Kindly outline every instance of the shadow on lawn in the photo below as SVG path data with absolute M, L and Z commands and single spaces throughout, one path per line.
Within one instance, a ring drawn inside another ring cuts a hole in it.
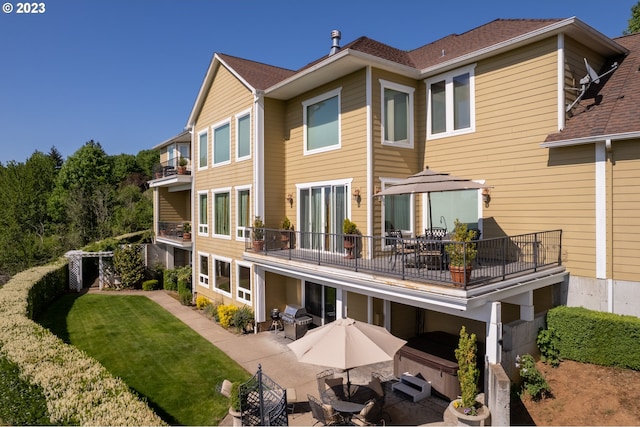
M 84 295 L 86 292 L 77 293 L 78 292 L 68 293 L 51 303 L 47 310 L 40 315 L 35 321 L 42 326 L 46 328 L 66 343 L 72 345 L 69 334 L 67 317 L 77 299 Z M 170 425 L 179 425 L 180 423 L 172 416 L 164 410 L 147 396 L 134 389 L 129 386 L 129 390 L 136 396 L 143 401 L 163 420 Z

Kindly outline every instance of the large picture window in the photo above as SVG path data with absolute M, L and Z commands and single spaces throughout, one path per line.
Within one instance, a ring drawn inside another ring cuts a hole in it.
M 213 128 L 213 166 L 230 163 L 230 124 L 228 121 L 218 125 Z
M 303 111 L 305 154 L 310 154 L 316 152 L 320 152 L 339 148 L 341 143 L 340 136 L 340 96 L 341 88 L 335 90 L 309 100 L 303 102 Z
M 427 138 L 434 138 L 471 132 L 475 131 L 475 94 L 474 65 L 469 67 L 426 80 L 428 101 L 427 128 Z
M 383 144 L 389 144 L 411 148 L 413 147 L 413 100 L 414 88 L 409 87 L 390 82 L 384 80 L 380 80 L 382 89 L 383 139 Z

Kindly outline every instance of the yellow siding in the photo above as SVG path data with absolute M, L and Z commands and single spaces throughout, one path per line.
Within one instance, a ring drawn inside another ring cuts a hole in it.
M 181 222 L 190 220 L 191 209 L 190 204 L 190 192 L 169 192 L 166 187 L 158 187 L 159 195 L 159 221 Z
M 359 188 L 364 195 L 366 191 L 366 160 L 367 156 L 366 139 L 366 103 L 365 74 L 364 70 L 352 74 L 320 88 L 288 101 L 286 105 L 284 150 L 286 170 L 284 187 L 287 192 L 294 192 L 296 184 L 341 179 L 353 179 L 352 189 Z M 303 117 L 302 103 L 306 100 L 338 88 L 342 87 L 341 94 L 341 149 L 304 156 Z M 363 230 L 366 223 L 366 197 L 363 197 L 360 207 L 349 197 L 351 204 L 351 219 Z M 284 203 L 284 194 L 275 196 Z M 297 208 L 297 199 L 294 205 L 293 213 Z
M 297 229 L 295 222 L 296 214 L 295 193 L 295 185 L 285 185 L 285 176 L 287 172 L 284 157 L 284 102 L 266 98 L 265 103 L 265 115 L 264 119 L 265 125 L 264 159 L 265 163 L 265 214 L 263 220 L 268 228 L 278 228 L 286 215 Z M 294 198 L 294 204 L 291 205 L 285 201 L 287 193 L 291 193 Z
M 613 185 L 613 191 L 611 197 L 611 228 L 614 247 L 613 258 L 613 279 L 620 280 L 637 281 L 639 260 L 638 251 L 638 242 L 640 238 L 640 230 L 637 219 L 640 211 L 640 194 L 637 189 L 640 181 L 640 139 L 613 143 L 613 163 L 611 167 L 611 181 Z

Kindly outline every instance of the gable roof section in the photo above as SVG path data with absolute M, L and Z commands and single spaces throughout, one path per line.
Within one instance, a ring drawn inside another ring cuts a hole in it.
M 227 69 L 252 92 L 261 91 L 274 84 L 294 74 L 294 71 L 228 55 L 215 53 L 213 57 L 206 74 L 187 122 L 187 127 L 192 126 L 201 110 L 207 93 L 211 86 L 214 76 L 221 65 Z
M 565 128 L 561 131 L 547 136 L 542 146 L 547 147 L 575 145 L 590 143 L 607 139 L 619 139 L 640 138 L 640 33 L 618 38 L 613 40 L 628 49 L 629 53 L 626 57 L 616 58 L 619 66 L 614 72 L 602 79 L 602 83 L 588 90 L 584 97 L 572 110 L 572 116 L 566 122 Z M 614 61 L 605 64 L 605 69 L 609 68 Z

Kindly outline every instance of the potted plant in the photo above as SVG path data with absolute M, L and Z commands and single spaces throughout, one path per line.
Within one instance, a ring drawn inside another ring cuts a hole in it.
M 180 156 L 178 163 L 178 167 L 177 170 L 178 174 L 186 174 L 186 173 L 188 162 L 187 158 Z
M 253 248 L 255 252 L 261 252 L 264 248 L 264 223 L 260 216 L 255 216 L 253 223 Z
M 240 397 L 240 383 L 234 381 L 232 384 L 229 398 L 230 402 L 229 413 L 233 418 L 233 426 L 238 427 L 242 426 L 241 398 Z
M 351 259 L 355 258 L 354 257 L 353 251 L 356 246 L 357 242 L 357 236 L 360 235 L 360 231 L 358 229 L 356 224 L 346 217 L 343 223 L 344 245 L 345 248 L 348 252 L 346 258 Z
M 290 220 L 285 216 L 284 220 L 281 223 L 280 227 L 282 231 L 281 232 L 282 249 L 286 249 L 291 248 L 289 244 L 291 239 L 293 227 Z
M 489 425 L 485 423 L 490 414 L 489 409 L 477 399 L 478 393 L 478 384 L 480 373 L 477 364 L 477 344 L 476 335 L 467 333 L 465 326 L 462 326 L 460 332 L 458 346 L 454 353 L 459 366 L 457 373 L 460 385 L 461 393 L 460 398 L 451 402 L 448 408 L 458 420 L 458 425 Z
M 186 241 L 190 241 L 191 239 L 191 223 L 189 222 L 184 222 L 183 225 L 183 240 Z
M 473 230 L 468 230 L 467 225 L 456 219 L 454 223 L 454 229 L 450 235 L 451 243 L 445 245 L 445 250 L 448 256 L 448 260 L 452 281 L 457 284 L 467 284 L 470 279 L 472 267 L 472 263 L 475 259 L 477 255 L 476 243 L 471 243 L 475 238 L 477 233 Z

